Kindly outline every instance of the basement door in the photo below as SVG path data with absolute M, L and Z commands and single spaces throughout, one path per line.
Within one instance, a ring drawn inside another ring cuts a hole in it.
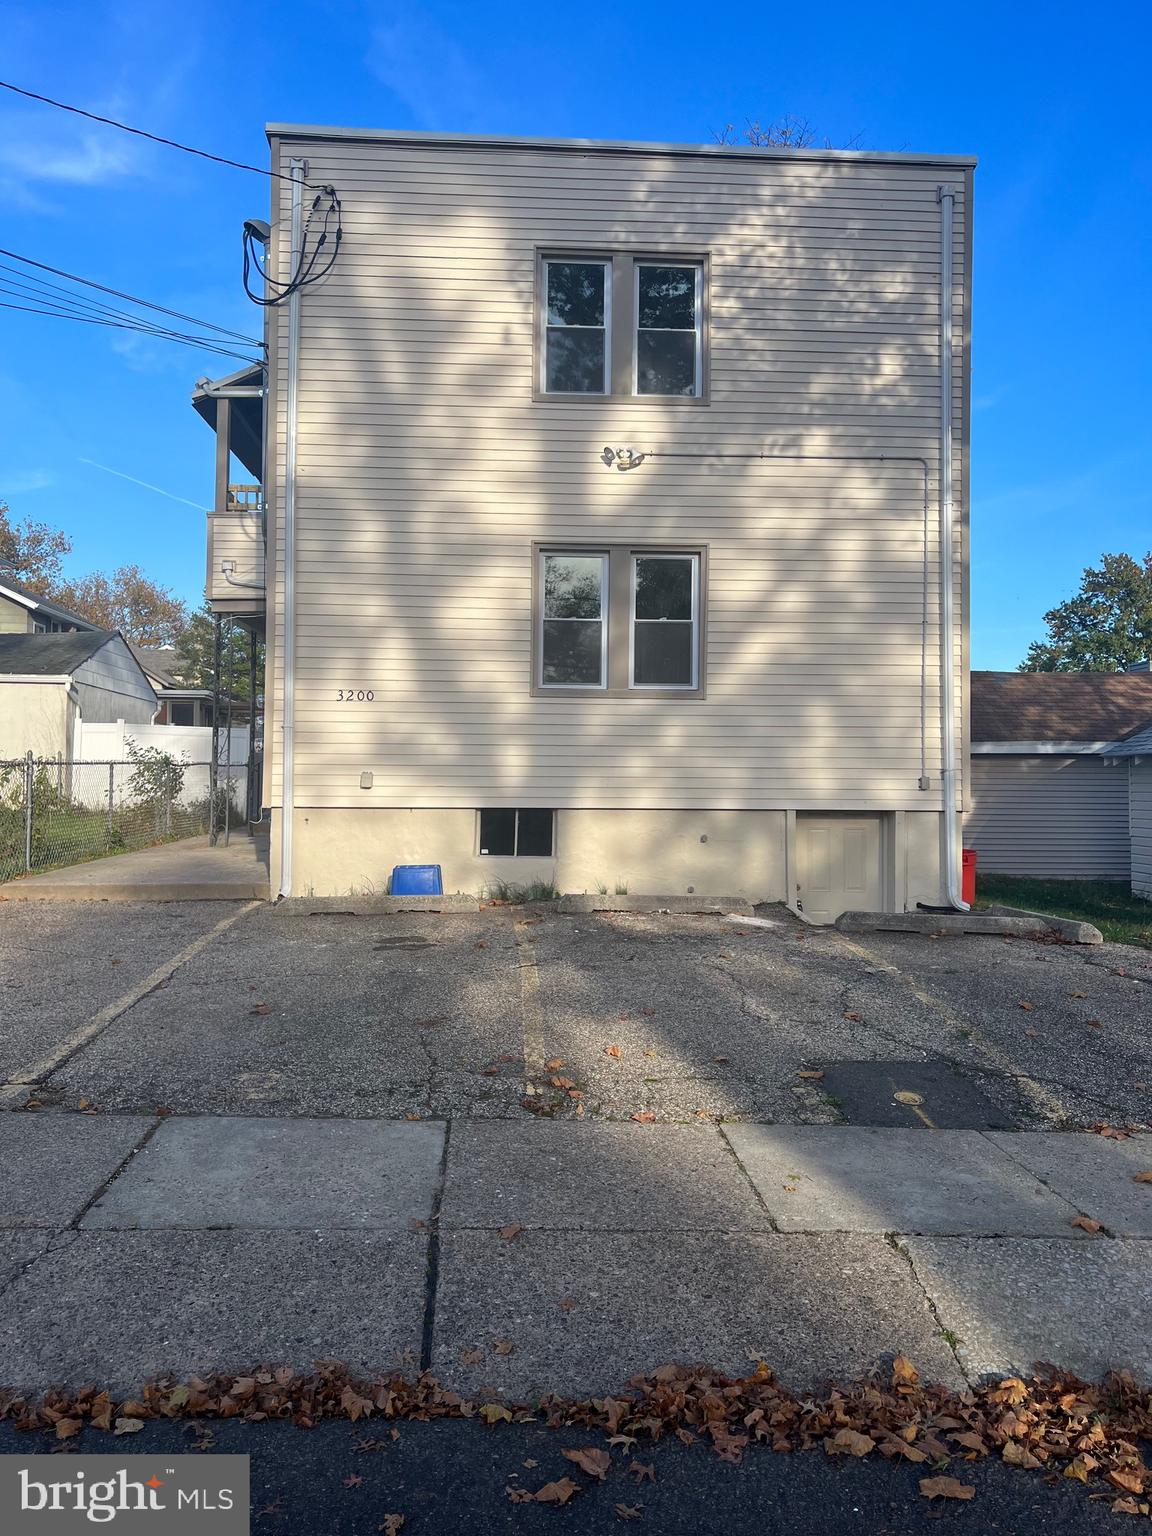
M 815 925 L 831 925 L 844 910 L 878 911 L 883 909 L 883 886 L 881 820 L 879 815 L 830 815 L 798 813 L 796 820 L 796 907 L 805 920 Z

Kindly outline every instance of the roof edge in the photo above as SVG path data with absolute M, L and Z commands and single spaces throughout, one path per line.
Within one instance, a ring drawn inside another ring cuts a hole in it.
M 650 154 L 686 157 L 737 158 L 765 160 L 936 165 L 954 168 L 971 168 L 979 164 L 977 156 L 861 150 L 764 148 L 750 146 L 698 145 L 654 141 L 602 140 L 582 138 L 540 138 L 529 136 L 446 133 L 420 130 L 395 130 L 268 122 L 265 129 L 268 140 L 284 138 L 307 140 L 335 140 L 393 144 L 421 147 L 505 148 L 522 150 L 592 152 L 617 155 Z

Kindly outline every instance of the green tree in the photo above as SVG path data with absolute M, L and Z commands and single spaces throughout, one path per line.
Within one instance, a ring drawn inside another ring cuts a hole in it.
M 121 631 L 127 639 L 147 648 L 174 646 L 187 627 L 189 619 L 187 605 L 171 591 L 148 579 L 137 565 L 121 566 L 109 576 L 97 571 L 75 581 L 59 581 L 47 595 L 104 629 Z
M 186 686 L 209 688 L 213 687 L 214 651 L 214 618 L 206 607 L 191 616 L 186 627 L 176 643 L 178 676 Z M 222 634 L 221 671 L 222 692 L 226 689 L 231 676 L 233 699 L 247 700 L 249 696 L 249 671 L 253 638 L 249 630 L 225 623 Z M 257 656 L 258 669 L 263 662 L 258 647 Z M 257 688 L 263 686 L 258 670 Z
M 67 535 L 45 523 L 26 518 L 19 522 L 13 521 L 8 503 L 0 500 L 0 570 L 8 571 L 14 578 L 38 593 L 48 596 L 62 579 L 62 557 L 71 552 L 72 544 Z
M 1032 643 L 1019 671 L 1079 671 L 1118 672 L 1135 662 L 1147 660 L 1152 652 L 1152 552 L 1139 561 L 1128 554 L 1103 554 L 1098 568 L 1090 567 L 1084 570 L 1078 594 L 1048 611 L 1044 616 L 1048 631 L 1046 639 Z

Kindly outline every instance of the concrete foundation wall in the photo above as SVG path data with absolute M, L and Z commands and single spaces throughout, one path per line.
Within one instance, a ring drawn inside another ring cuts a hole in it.
M 625 886 L 630 894 L 730 895 L 768 902 L 788 899 L 788 868 L 796 818 L 785 811 L 702 811 L 558 810 L 554 856 L 550 858 L 494 858 L 477 853 L 477 814 L 470 809 L 340 810 L 297 810 L 294 833 L 294 896 L 328 896 L 385 891 L 394 865 L 440 863 L 445 892 L 479 893 L 501 881 L 520 884 L 546 880 L 563 893 L 594 893 L 603 885 L 610 894 Z M 937 813 L 906 813 L 889 821 L 887 841 L 892 865 L 888 903 L 897 909 L 941 901 L 939 819 Z M 271 849 L 273 890 L 279 889 L 280 814 L 273 811 Z

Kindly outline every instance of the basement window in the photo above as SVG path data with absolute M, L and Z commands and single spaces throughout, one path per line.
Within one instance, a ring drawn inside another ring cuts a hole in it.
M 517 809 L 492 808 L 479 810 L 479 855 L 511 857 L 551 857 L 554 849 L 554 810 L 533 808 Z

